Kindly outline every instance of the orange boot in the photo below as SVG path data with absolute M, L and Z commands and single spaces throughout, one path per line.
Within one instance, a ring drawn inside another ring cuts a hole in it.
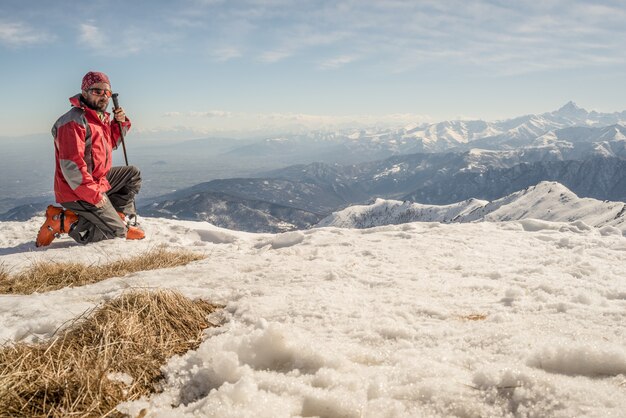
M 51 242 L 62 234 L 69 232 L 70 226 L 78 220 L 78 216 L 73 211 L 65 210 L 61 207 L 49 205 L 45 213 L 46 218 L 38 233 L 36 241 L 36 246 L 38 247 L 50 245 Z
M 127 224 L 127 228 L 126 239 L 129 240 L 140 240 L 145 238 L 145 233 L 143 230 L 136 226 L 132 226 Z M 126 224 L 126 215 L 122 212 L 117 212 L 120 217 L 125 224 Z
M 141 229 L 139 227 L 133 226 L 128 226 L 126 237 L 127 240 L 140 240 L 145 238 L 145 232 Z

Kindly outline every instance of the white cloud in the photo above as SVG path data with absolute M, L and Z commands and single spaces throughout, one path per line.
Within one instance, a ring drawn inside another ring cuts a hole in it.
M 211 54 L 217 62 L 223 62 L 238 58 L 242 56 L 242 54 L 239 49 L 232 47 L 225 47 L 221 48 L 218 48 L 212 51 Z
M 267 51 L 269 52 L 262 53 L 260 57 L 261 61 L 268 63 L 274 63 L 280 61 L 289 57 L 292 55 L 292 52 L 286 51 Z
M 90 48 L 99 51 L 101 51 L 107 48 L 108 41 L 106 37 L 100 30 L 98 27 L 92 24 L 82 23 L 80 26 L 80 33 L 79 38 L 81 43 Z
M 302 126 L 311 129 L 326 129 L 361 126 L 376 126 L 380 125 L 399 126 L 408 123 L 423 123 L 433 120 L 429 116 L 406 113 L 389 114 L 379 115 L 364 114 L 342 115 L 327 115 L 296 113 L 258 113 L 260 114 L 247 115 L 248 118 L 273 123 L 275 127 L 287 126 L 291 123 L 296 123 Z
M 191 111 L 187 112 L 175 111 L 171 111 L 163 113 L 162 117 L 181 118 L 228 118 L 234 115 L 232 112 L 221 110 L 210 110 L 206 111 Z
M 49 42 L 54 39 L 54 36 L 42 31 L 34 29 L 20 22 L 0 22 L 0 43 L 8 46 L 15 47 L 38 44 Z
M 622 47 L 626 39 L 626 31 L 623 26 L 617 29 L 605 6 L 587 15 L 590 10 L 583 2 L 532 2 L 522 1 L 503 7 L 484 1 L 458 3 L 455 7 L 455 13 L 445 13 L 451 6 L 451 2 L 438 2 L 435 13 L 422 13 L 419 6 L 399 17 L 381 11 L 376 24 L 380 30 L 363 31 L 362 45 L 366 43 L 372 48 L 362 47 L 370 56 L 383 55 L 388 66 L 395 72 L 413 71 L 425 66 L 437 66 L 469 70 L 478 73 L 486 71 L 491 75 L 510 75 L 587 67 L 617 63 L 626 63 L 626 50 Z M 619 17 L 625 12 L 609 8 Z M 361 20 L 371 22 L 370 17 L 360 15 Z M 596 18 L 599 13 L 606 18 L 602 21 Z M 367 16 L 371 11 L 363 10 Z
M 553 0 L 546 2 L 523 0 L 512 2 L 441 0 L 427 0 L 416 2 L 397 0 L 374 1 L 330 0 L 303 2 L 288 0 L 243 0 L 235 2 L 220 0 L 189 0 L 175 10 L 154 8 L 152 18 L 143 22 L 130 22 L 127 26 L 136 30 L 119 29 L 114 43 L 94 21 L 81 25 L 81 42 L 101 54 L 112 55 L 127 55 L 167 46 L 178 51 L 203 49 L 215 62 L 227 62 L 237 59 L 275 63 L 295 58 L 322 70 L 340 68 L 358 60 L 360 65 L 374 65 L 386 73 L 408 72 L 434 66 L 501 75 L 557 69 L 626 63 L 626 30 L 623 24 L 626 14 L 619 1 L 599 0 L 593 3 L 583 0 Z
M 219 118 L 227 118 L 232 116 L 232 113 L 230 112 L 225 111 L 221 110 L 208 110 L 210 111 L 205 111 L 197 112 L 195 111 L 189 112 L 189 116 L 194 117 L 198 117 Z
M 97 55 L 112 57 L 122 57 L 131 55 L 135 55 L 147 50 L 159 48 L 161 51 L 165 51 L 177 38 L 177 34 L 157 31 L 153 32 L 151 28 L 142 28 L 131 25 L 117 32 L 114 39 L 104 30 L 92 22 L 79 24 L 79 42 L 93 53 Z
M 342 67 L 355 61 L 357 57 L 349 55 L 344 55 L 342 56 L 338 56 L 320 63 L 318 67 L 321 69 L 333 69 L 337 68 Z
M 162 116 L 171 118 L 171 123 L 169 127 L 161 127 L 160 129 L 169 130 L 174 129 L 196 133 L 201 132 L 208 134 L 231 134 L 237 136 L 308 132 L 315 130 L 337 130 L 372 127 L 400 127 L 408 125 L 416 125 L 434 121 L 430 116 L 407 113 L 402 113 L 378 115 L 357 114 L 351 115 L 325 115 L 319 114 L 268 112 L 264 113 L 231 112 L 220 110 L 212 110 L 208 111 L 174 112 L 168 112 Z
M 522 68 L 528 72 L 596 65 L 605 62 L 626 62 L 626 31 L 623 24 L 625 12 L 622 8 L 579 1 L 563 1 L 541 2 L 521 1 L 501 6 L 494 2 L 477 0 L 470 2 L 443 1 L 429 2 L 340 2 L 320 17 L 324 22 L 318 26 L 321 30 L 330 26 L 343 28 L 345 35 L 337 41 L 342 49 L 355 51 L 367 61 L 367 56 L 378 62 L 385 62 L 389 69 L 411 71 L 426 65 L 438 65 L 461 68 L 475 68 L 478 72 L 486 69 L 495 74 L 518 72 Z M 584 45 L 591 43 L 608 45 L 608 48 L 589 50 Z M 494 61 L 500 62 L 496 67 L 491 66 Z

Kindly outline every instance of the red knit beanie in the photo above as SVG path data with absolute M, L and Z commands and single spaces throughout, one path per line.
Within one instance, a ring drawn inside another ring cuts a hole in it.
M 83 77 L 81 86 L 81 90 L 86 90 L 94 84 L 97 83 L 107 83 L 110 87 L 110 82 L 108 76 L 101 72 L 94 72 L 90 71 Z

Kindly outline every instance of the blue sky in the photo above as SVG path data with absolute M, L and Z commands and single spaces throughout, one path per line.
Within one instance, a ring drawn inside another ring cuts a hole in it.
M 282 0 L 92 1 L 43 1 L 1 0 L 0 7 L 0 136 L 47 132 L 56 118 L 68 108 L 67 98 L 78 92 L 82 76 L 89 70 L 106 71 L 137 132 L 177 130 L 187 135 L 243 135 L 362 124 L 384 124 L 398 125 L 461 118 L 499 119 L 554 110 L 571 100 L 590 110 L 609 112 L 626 110 L 626 1 L 526 1 Z

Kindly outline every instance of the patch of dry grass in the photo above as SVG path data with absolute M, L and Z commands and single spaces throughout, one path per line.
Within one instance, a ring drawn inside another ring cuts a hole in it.
M 37 263 L 21 273 L 11 275 L 4 267 L 0 269 L 0 294 L 31 294 L 35 292 L 43 292 L 60 289 L 66 287 L 75 287 L 95 283 L 113 277 L 118 277 L 134 272 L 172 267 L 183 265 L 205 258 L 204 255 L 184 250 L 169 250 L 163 247 L 158 247 L 129 258 L 102 265 L 89 265 L 66 262 L 62 263 L 46 262 Z
M 477 314 L 472 314 L 459 316 L 459 319 L 463 320 L 472 321 L 480 321 L 488 319 L 486 314 L 481 314 L 475 313 Z
M 178 293 L 170 291 L 137 291 L 127 293 L 96 308 L 86 318 L 76 322 L 61 332 L 49 342 L 34 344 L 20 343 L 0 348 L 0 416 L 56 417 L 79 416 L 114 416 L 121 415 L 113 408 L 121 402 L 135 399 L 155 391 L 161 376 L 160 368 L 170 357 L 197 348 L 201 341 L 203 329 L 216 325 L 209 322 L 206 316 L 220 307 L 201 300 L 191 300 Z
M 1 265 L 0 266 L 0 283 L 2 283 L 10 279 L 10 275 L 8 271 L 8 270 L 4 264 L 3 264 Z

